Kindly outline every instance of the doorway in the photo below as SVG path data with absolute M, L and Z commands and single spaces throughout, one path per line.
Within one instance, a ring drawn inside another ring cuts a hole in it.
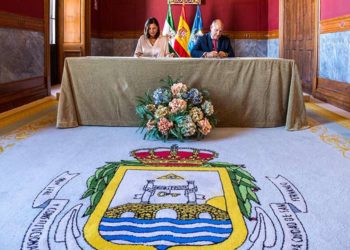
M 319 17 L 319 0 L 279 0 L 279 11 L 280 15 L 279 18 L 280 22 L 279 27 L 280 57 L 288 59 L 292 59 L 296 62 L 302 82 L 303 91 L 309 94 L 313 94 L 315 90 L 317 82 L 318 58 Z
M 59 70 L 58 65 L 58 53 L 57 38 L 58 36 L 57 31 L 58 30 L 57 23 L 58 25 L 57 18 L 57 13 L 58 15 L 57 8 L 57 0 L 50 0 L 50 7 L 49 22 L 50 32 L 49 30 L 50 48 L 50 63 L 51 81 L 51 85 L 56 85 L 60 83 L 58 74 Z

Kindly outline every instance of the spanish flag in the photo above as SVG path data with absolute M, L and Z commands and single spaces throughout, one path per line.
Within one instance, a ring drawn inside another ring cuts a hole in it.
M 180 57 L 190 57 L 190 53 L 188 49 L 188 45 L 190 38 L 190 29 L 187 22 L 186 17 L 185 10 L 185 6 L 183 3 L 182 8 L 182 10 L 179 21 L 177 33 L 175 37 L 174 49 Z

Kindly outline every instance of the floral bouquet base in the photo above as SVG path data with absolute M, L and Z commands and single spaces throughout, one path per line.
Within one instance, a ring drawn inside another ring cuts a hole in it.
M 209 99 L 209 93 L 206 91 L 201 91 L 195 88 L 188 89 L 187 85 L 177 80 L 174 81 L 170 76 L 167 80 L 160 80 L 166 85 L 157 89 L 151 95 L 148 91 L 144 97 L 138 97 L 138 102 L 136 108 L 136 112 L 141 120 L 140 126 L 142 130 L 147 129 L 143 139 L 156 139 L 165 141 L 172 138 L 182 141 L 186 139 L 196 138 L 201 139 L 208 134 L 215 126 L 217 121 L 214 115 L 214 109 L 213 105 Z

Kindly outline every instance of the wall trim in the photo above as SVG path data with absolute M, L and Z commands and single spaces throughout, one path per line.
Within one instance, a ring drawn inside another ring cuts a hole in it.
M 106 31 L 100 32 L 92 31 L 91 35 L 92 35 L 93 38 L 110 39 L 137 39 L 143 34 L 143 30 L 136 30 L 134 31 Z M 265 40 L 269 38 L 269 36 L 268 38 L 270 32 L 264 31 L 226 31 L 223 33 L 232 39 L 252 39 Z M 278 38 L 278 30 L 272 32 L 273 36 L 273 38 L 271 35 L 271 39 L 276 38 Z M 204 30 L 205 33 L 209 31 Z M 276 37 L 276 33 L 277 31 L 277 35 Z
M 136 30 L 134 31 L 109 31 L 97 32 L 93 31 L 91 32 L 91 36 L 92 38 L 111 39 L 137 39 L 143 34 L 143 30 Z
M 278 39 L 279 37 L 279 31 L 277 28 L 276 30 L 272 30 L 268 31 L 267 35 L 267 39 Z
M 20 106 L 28 103 L 42 98 L 48 95 L 48 89 L 46 85 L 44 76 L 39 76 L 41 77 L 36 77 L 22 80 L 18 81 L 3 83 L 0 84 L 0 113 Z
M 0 11 L 0 27 L 12 28 L 19 29 L 29 30 L 33 31 L 44 32 L 44 21 L 43 19 L 26 16 L 15 14 L 8 12 Z
M 262 40 L 266 40 L 268 36 L 268 32 L 266 31 L 224 31 L 225 35 L 226 35 L 232 39 L 247 39 Z
M 313 96 L 321 100 L 334 105 L 345 110 L 350 111 L 350 83 L 339 82 L 334 80 L 331 80 L 323 78 L 318 78 L 317 85 L 317 87 Z
M 342 32 L 350 30 L 350 15 L 345 15 L 343 16 L 342 16 L 334 18 L 322 20 L 320 22 L 320 32 L 321 34 L 338 32 Z

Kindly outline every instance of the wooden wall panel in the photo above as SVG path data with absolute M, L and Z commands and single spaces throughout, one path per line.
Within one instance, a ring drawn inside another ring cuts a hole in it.
M 0 84 L 0 113 L 20 106 L 44 97 L 47 96 L 47 88 L 44 77 L 37 77 L 19 81 Z
M 48 95 L 49 91 L 49 87 L 47 81 L 46 69 L 42 76 L 12 82 L 2 83 L 0 85 L 0 113 L 20 106 L 44 97 Z M 45 23 L 43 18 L 38 18 L 26 16 L 21 15 L 3 11 L 0 11 L 0 27 L 32 31 L 39 32 L 43 32 L 46 37 Z M 43 1 L 47 5 L 47 0 Z M 46 67 L 47 61 L 45 61 L 45 69 Z
M 319 78 L 318 81 L 318 85 L 315 93 L 314 96 L 315 97 L 321 100 L 334 105 L 350 112 L 350 84 L 345 83 L 327 79 Z

